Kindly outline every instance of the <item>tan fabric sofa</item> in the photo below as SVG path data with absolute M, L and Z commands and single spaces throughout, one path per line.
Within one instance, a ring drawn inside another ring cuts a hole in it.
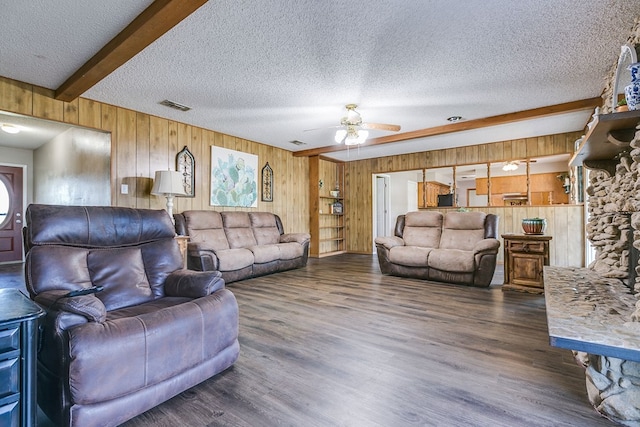
M 497 238 L 498 219 L 496 215 L 479 212 L 449 212 L 445 215 L 436 211 L 416 211 L 398 217 L 395 230 L 395 236 L 387 237 L 377 237 L 375 240 L 381 272 L 385 274 L 485 287 L 490 285 L 495 270 L 496 260 L 500 244 Z
M 279 216 L 268 212 L 251 212 L 190 210 L 175 215 L 176 231 L 179 235 L 186 235 L 190 237 L 187 247 L 187 267 L 194 270 L 205 271 L 220 271 L 226 283 L 302 267 L 307 264 L 310 235 L 306 233 L 285 233 Z

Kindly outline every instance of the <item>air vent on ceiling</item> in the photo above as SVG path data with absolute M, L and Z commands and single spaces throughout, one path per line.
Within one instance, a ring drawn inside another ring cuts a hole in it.
M 162 101 L 159 104 L 175 109 L 185 112 L 190 110 L 192 108 L 166 99 Z
M 298 140 L 293 140 L 288 142 L 290 142 L 290 143 L 298 146 L 302 145 L 306 145 L 307 144 L 303 142 Z

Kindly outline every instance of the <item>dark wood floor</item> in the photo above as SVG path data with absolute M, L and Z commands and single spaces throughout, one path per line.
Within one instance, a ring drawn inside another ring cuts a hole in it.
M 240 356 L 234 367 L 126 423 L 127 427 L 142 426 L 510 426 L 612 426 L 611 422 L 599 416 L 587 401 L 583 369 L 574 362 L 570 352 L 549 347 L 543 295 L 501 291 L 502 273 L 498 272 L 490 289 L 478 289 L 380 275 L 375 257 L 366 255 L 343 255 L 311 260 L 306 268 L 230 284 L 240 306 Z M 0 288 L 20 283 L 20 273 L 0 274 Z

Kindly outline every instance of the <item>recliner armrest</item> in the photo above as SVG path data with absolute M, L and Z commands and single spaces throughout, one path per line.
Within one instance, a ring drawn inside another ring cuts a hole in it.
M 106 320 L 106 309 L 101 300 L 94 295 L 83 295 L 72 297 L 64 297 L 70 291 L 66 290 L 52 290 L 38 294 L 35 298 L 35 302 L 43 306 L 48 310 L 67 312 L 83 316 L 88 320 L 94 322 L 101 323 Z
M 225 288 L 225 283 L 219 271 L 205 271 L 183 270 L 177 270 L 169 275 L 165 281 L 164 286 L 165 295 L 169 296 L 173 296 L 197 298 L 209 295 L 221 289 Z
M 306 233 L 285 233 L 287 234 L 282 234 L 280 237 L 280 243 L 287 243 L 294 242 L 299 243 L 303 245 L 310 240 L 310 234 Z
M 375 240 L 375 244 L 377 245 L 381 245 L 388 249 L 390 249 L 396 246 L 405 246 L 404 241 L 402 238 L 394 236 L 388 236 L 386 237 L 376 237 Z
M 484 239 L 477 242 L 474 247 L 473 250 L 474 253 L 484 252 L 488 252 L 497 253 L 500 246 L 500 242 L 498 239 L 488 238 L 489 239 Z
M 187 248 L 187 265 L 189 269 L 193 269 L 199 271 L 216 271 L 219 267 L 219 261 L 215 252 L 215 251 L 207 247 L 207 245 L 202 242 L 189 242 Z

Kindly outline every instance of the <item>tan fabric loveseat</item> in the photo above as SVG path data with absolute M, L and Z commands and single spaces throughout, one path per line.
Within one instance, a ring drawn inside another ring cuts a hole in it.
M 190 237 L 187 247 L 187 267 L 192 270 L 205 271 L 220 271 L 226 283 L 302 267 L 307 264 L 310 235 L 306 233 L 284 233 L 282 222 L 278 215 L 267 212 L 255 212 L 190 210 L 174 215 L 178 235 L 186 235 Z
M 375 240 L 381 272 L 385 274 L 483 287 L 489 286 L 495 270 L 496 260 L 500 244 L 497 238 L 498 219 L 496 215 L 479 212 L 449 212 L 445 215 L 436 211 L 417 211 L 398 216 L 394 237 L 377 237 Z

